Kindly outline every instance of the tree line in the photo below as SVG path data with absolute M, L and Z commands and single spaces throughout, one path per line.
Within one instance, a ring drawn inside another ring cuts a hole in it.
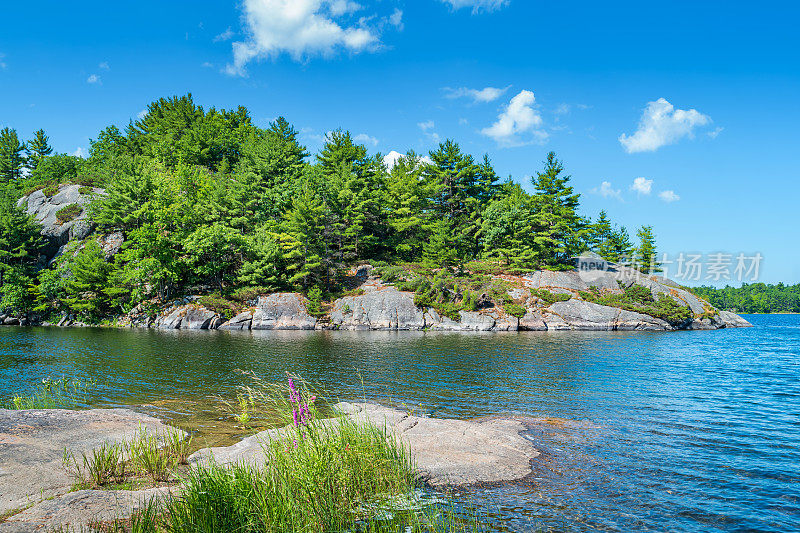
M 300 142 L 297 130 L 281 117 L 265 128 L 255 126 L 246 107 L 231 110 L 203 109 L 188 95 L 155 100 L 144 115 L 123 130 L 109 125 L 91 141 L 87 158 L 54 153 L 42 129 L 30 141 L 21 142 L 13 129 L 0 130 L 0 307 L 7 311 L 77 312 L 89 318 L 122 312 L 138 304 L 192 292 L 229 292 L 238 288 L 339 291 L 348 267 L 361 261 L 420 262 L 436 268 L 463 270 L 473 261 L 495 261 L 512 273 L 544 268 L 565 268 L 568 257 L 589 249 L 614 262 L 632 259 L 644 273 L 657 270 L 655 237 L 650 225 L 638 229 L 636 246 L 625 228 L 612 223 L 605 211 L 595 220 L 580 215 L 580 195 L 574 191 L 563 165 L 552 151 L 531 179 L 532 194 L 509 178 L 501 181 L 487 155 L 477 159 L 449 139 L 429 153 L 430 162 L 410 150 L 389 169 L 378 152 L 371 154 L 345 130 L 330 131 L 318 153 L 312 156 Z M 39 226 L 16 205 L 17 198 L 38 189 L 52 195 L 63 182 L 106 189 L 94 196 L 88 212 L 99 233 L 123 232 L 122 252 L 107 259 L 94 236 L 76 244 L 49 266 L 41 264 Z
M 740 313 L 800 313 L 800 284 L 793 285 L 756 283 L 750 284 L 745 283 L 740 287 L 727 286 L 720 289 L 710 286 L 704 286 L 691 289 L 697 294 L 705 298 L 715 307 Z

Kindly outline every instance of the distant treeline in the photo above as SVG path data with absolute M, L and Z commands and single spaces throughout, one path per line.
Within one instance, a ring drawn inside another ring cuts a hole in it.
M 691 289 L 697 294 L 707 299 L 711 304 L 720 309 L 730 310 L 741 313 L 774 313 L 789 312 L 796 313 L 800 312 L 800 284 L 792 285 L 756 283 L 752 284 L 744 284 L 738 288 L 727 286 L 722 289 L 706 286 Z

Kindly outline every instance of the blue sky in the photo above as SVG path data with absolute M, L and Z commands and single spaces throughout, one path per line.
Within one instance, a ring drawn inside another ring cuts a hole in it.
M 632 230 L 645 223 L 654 225 L 660 249 L 673 257 L 680 253 L 762 253 L 761 280 L 800 283 L 798 212 L 800 157 L 798 127 L 800 120 L 799 7 L 785 2 L 555 2 L 512 0 L 251 0 L 247 1 L 47 2 L 35 7 L 19 2 L 6 5 L 0 25 L 0 125 L 15 127 L 25 139 L 40 126 L 46 130 L 58 152 L 86 151 L 90 139 L 111 122 L 123 127 L 155 98 L 189 92 L 205 107 L 248 107 L 259 126 L 282 114 L 301 131 L 304 144 L 316 151 L 326 131 L 339 127 L 350 130 L 375 152 L 429 151 L 441 139 L 452 137 L 476 157 L 488 152 L 500 174 L 526 184 L 551 149 L 565 162 L 582 197 L 583 213 L 594 216 L 604 207 L 613 219 Z

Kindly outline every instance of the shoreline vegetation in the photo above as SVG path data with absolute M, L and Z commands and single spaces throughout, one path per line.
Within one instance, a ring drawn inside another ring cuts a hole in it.
M 689 289 L 695 294 L 709 301 L 714 307 L 738 313 L 753 314 L 800 314 L 800 284 L 793 285 L 756 283 L 750 284 L 745 283 L 740 288 L 728 286 L 721 289 L 709 286 L 703 286 Z
M 140 427 L 130 440 L 106 444 L 78 455 L 65 449 L 63 463 L 68 474 L 76 481 L 71 491 L 91 490 L 112 491 L 116 490 L 143 491 L 156 486 L 166 491 L 142 503 L 131 515 L 95 523 L 91 526 L 107 532 L 245 532 L 249 531 L 304 532 L 351 531 L 372 532 L 475 532 L 488 530 L 474 510 L 456 503 L 446 493 L 423 490 L 408 448 L 390 430 L 388 425 L 380 426 L 368 419 L 358 420 L 327 408 L 319 409 L 320 401 L 302 380 L 288 376 L 288 387 L 259 384 L 245 389 L 251 408 L 267 410 L 281 418 L 283 424 L 261 443 L 262 460 L 255 463 L 218 464 L 213 455 L 188 465 L 191 438 L 178 429 L 153 434 Z M 74 531 L 77 524 L 62 524 L 52 531 Z M 21 510 L 4 514 L 0 523 L 25 512 Z
M 594 220 L 580 214 L 580 195 L 574 191 L 563 165 L 552 151 L 531 179 L 532 194 L 510 179 L 500 180 L 488 157 L 476 158 L 464 152 L 454 140 L 446 140 L 424 157 L 411 151 L 392 161 L 356 142 L 349 132 L 340 129 L 329 132 L 320 151 L 313 156 L 299 143 L 298 132 L 281 116 L 265 129 L 253 124 L 247 109 L 203 109 L 189 95 L 155 100 L 140 119 L 130 121 L 124 132 L 112 124 L 91 141 L 88 158 L 54 153 L 43 130 L 24 143 L 10 127 L 0 131 L 0 264 L 0 308 L 8 317 L 57 323 L 65 314 L 92 325 L 138 308 L 153 310 L 174 298 L 199 294 L 208 300 L 244 298 L 247 293 L 301 292 L 312 304 L 348 290 L 346 273 L 353 266 L 366 263 L 387 265 L 418 264 L 454 277 L 470 271 L 470 265 L 487 265 L 510 275 L 569 268 L 568 258 L 590 249 L 611 262 L 628 263 L 645 274 L 659 272 L 653 228 L 644 224 L 636 233 L 636 246 L 625 228 L 613 224 L 604 211 Z

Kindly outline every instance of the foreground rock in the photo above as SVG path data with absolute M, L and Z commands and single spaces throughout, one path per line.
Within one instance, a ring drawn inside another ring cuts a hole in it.
M 100 490 L 79 490 L 41 502 L 21 512 L 10 517 L 0 525 L 0 533 L 23 533 L 39 531 L 57 531 L 61 528 L 70 531 L 84 531 L 101 523 L 127 519 L 150 504 L 158 504 L 172 494 L 170 488 L 153 488 L 137 491 L 115 490 L 108 491 Z
M 80 457 L 80 452 L 88 452 L 106 442 L 117 442 L 131 438 L 140 426 L 152 432 L 164 432 L 168 427 L 155 418 L 124 409 L 95 409 L 82 411 L 60 410 L 0 410 L 0 514 L 25 507 L 42 499 L 66 493 L 75 482 L 67 474 L 61 461 L 65 447 Z
M 361 422 L 368 421 L 381 427 L 385 427 L 407 446 L 418 468 L 421 479 L 433 487 L 454 486 L 520 480 L 531 473 L 531 461 L 539 455 L 532 443 L 520 434 L 526 429 L 519 420 L 501 418 L 478 421 L 428 418 L 411 415 L 402 411 L 373 404 L 340 403 L 336 407 L 354 420 Z M 268 430 L 247 438 L 232 446 L 202 449 L 189 458 L 190 465 L 212 459 L 221 464 L 242 462 L 259 465 L 264 463 L 263 443 L 280 434 L 280 430 Z

